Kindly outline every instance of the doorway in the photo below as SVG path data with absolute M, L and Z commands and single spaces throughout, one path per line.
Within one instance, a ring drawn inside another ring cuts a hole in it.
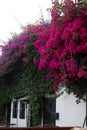
M 27 127 L 30 123 L 29 124 L 30 121 L 28 115 L 29 112 L 27 111 L 31 109 L 29 109 L 29 104 L 27 100 L 28 99 L 23 98 L 22 99 L 14 100 L 12 101 L 11 106 L 11 117 L 10 124 L 14 124 L 14 127 Z
M 56 105 L 56 99 L 51 97 L 47 98 L 49 97 L 45 97 L 43 101 L 44 102 L 43 109 L 43 126 L 55 126 L 55 119 Z

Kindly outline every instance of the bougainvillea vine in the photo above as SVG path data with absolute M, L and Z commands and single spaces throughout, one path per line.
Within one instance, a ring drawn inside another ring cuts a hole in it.
M 87 80 L 87 4 L 86 0 L 80 0 L 76 3 L 75 3 L 71 0 L 66 0 L 60 3 L 58 0 L 55 0 L 51 9 L 50 8 L 51 18 L 52 18 L 50 23 L 41 23 L 37 25 L 29 25 L 25 27 L 24 32 L 19 35 L 20 36 L 14 35 L 13 37 L 2 49 L 2 54 L 0 58 L 1 70 L 1 74 L 6 73 L 8 66 L 9 66 L 15 61 L 19 59 L 28 64 L 29 60 L 27 54 L 29 55 L 28 49 L 31 44 L 36 48 L 37 52 L 33 60 L 35 65 L 37 65 L 39 70 L 45 69 L 48 73 L 46 75 L 47 80 L 54 80 L 53 89 L 57 90 L 66 86 L 66 91 L 69 93 L 73 92 L 77 98 L 86 100 L 85 96 L 87 92 L 87 86 L 86 88 Z

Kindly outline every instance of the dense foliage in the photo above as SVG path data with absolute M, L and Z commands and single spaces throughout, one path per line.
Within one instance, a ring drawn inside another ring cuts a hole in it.
M 32 46 L 30 47 L 29 47 L 31 52 L 28 54 L 31 54 L 31 56 L 29 58 L 30 63 L 28 64 L 21 64 L 21 67 L 19 63 L 18 64 L 16 63 L 17 66 L 14 71 L 14 69 L 10 71 L 2 76 L 3 80 L 2 83 L 0 87 L 0 93 L 1 91 L 0 98 L 0 105 L 2 102 L 2 105 L 10 101 L 14 98 L 17 99 L 17 98 L 26 97 L 28 98 L 30 103 L 32 107 L 32 116 L 34 125 L 38 124 L 40 123 L 42 107 L 42 103 L 43 97 L 47 94 L 53 94 L 52 88 L 50 87 L 52 83 L 46 81 L 45 74 L 47 72 L 42 71 L 42 72 L 38 70 L 36 66 L 35 67 L 32 60 L 32 53 L 36 53 L 34 52 L 36 51 L 32 52 L 32 50 L 35 50 Z
M 43 105 L 42 102 L 44 96 L 48 94 L 54 94 L 54 91 L 53 91 L 51 86 L 52 82 L 47 82 L 45 77 L 46 71 L 41 71 L 37 69 L 33 62 L 34 57 L 36 57 L 37 53 L 36 49 L 33 45 L 33 43 L 36 39 L 37 37 L 38 36 L 34 34 L 35 29 L 37 29 L 38 28 L 41 33 L 41 28 L 42 30 L 44 26 L 46 27 L 47 26 L 48 28 L 48 25 L 43 24 L 45 25 L 40 25 L 34 26 L 29 25 L 29 26 L 25 27 L 23 33 L 18 36 L 16 34 L 8 43 L 7 45 L 2 48 L 1 63 L 0 83 L 0 108 L 2 108 L 2 105 L 5 104 L 10 101 L 14 98 L 17 99 L 17 98 L 26 97 L 28 98 L 30 103 L 32 107 L 32 117 L 34 125 L 36 125 L 40 123 L 41 119 L 42 105 Z M 1 118 L 3 115 L 1 116 L 2 112 L 0 115 Z M 29 37 L 31 37 L 30 41 L 29 38 Z M 33 29 L 33 27 L 34 28 L 34 32 Z M 33 31 L 33 34 L 32 32 Z

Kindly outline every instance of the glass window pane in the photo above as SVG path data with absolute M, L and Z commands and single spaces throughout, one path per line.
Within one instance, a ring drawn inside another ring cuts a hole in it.
M 17 118 L 17 101 L 13 101 L 13 118 Z
M 20 109 L 19 118 L 21 119 L 25 119 L 25 103 L 22 99 L 20 102 Z

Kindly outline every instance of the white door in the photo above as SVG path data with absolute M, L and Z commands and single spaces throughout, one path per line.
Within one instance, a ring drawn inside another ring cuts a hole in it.
M 21 99 L 17 100 L 13 100 L 11 106 L 11 119 L 10 123 L 13 124 L 14 127 L 27 127 L 28 111 L 28 107 L 27 100 L 25 99 Z

